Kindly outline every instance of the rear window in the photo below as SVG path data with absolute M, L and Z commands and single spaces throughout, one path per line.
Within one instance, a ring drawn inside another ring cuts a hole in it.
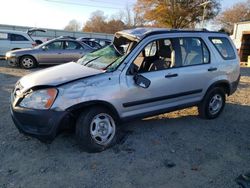
M 13 41 L 27 41 L 29 40 L 25 37 L 21 35 L 17 34 L 10 34 L 10 40 Z
M 210 40 L 216 48 L 218 52 L 219 52 L 223 59 L 228 60 L 235 59 L 236 57 L 235 53 L 231 44 L 227 38 L 223 37 L 210 37 Z

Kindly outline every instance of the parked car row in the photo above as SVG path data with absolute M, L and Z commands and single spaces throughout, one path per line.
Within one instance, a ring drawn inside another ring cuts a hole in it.
M 6 59 L 10 65 L 15 66 L 20 66 L 26 69 L 33 68 L 41 64 L 57 64 L 64 63 L 72 61 L 76 61 L 83 56 L 88 53 L 93 51 L 104 47 L 111 44 L 111 40 L 107 39 L 93 38 L 80 38 L 76 39 L 75 37 L 67 36 L 63 36 L 44 42 L 40 40 L 34 40 L 31 35 L 35 32 L 46 32 L 45 30 L 39 29 L 30 29 L 25 32 L 20 31 L 0 30 L 0 56 Z

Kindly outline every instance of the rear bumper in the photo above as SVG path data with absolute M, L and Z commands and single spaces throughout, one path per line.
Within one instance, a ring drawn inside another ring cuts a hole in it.
M 231 83 L 230 88 L 230 95 L 232 95 L 237 89 L 240 79 L 241 75 L 240 74 L 236 81 Z
M 43 141 L 52 141 L 56 136 L 58 131 L 62 124 L 64 124 L 68 122 L 70 115 L 67 111 L 63 111 L 45 110 L 39 110 L 29 109 L 18 107 L 14 107 L 12 104 L 10 108 L 12 118 L 15 125 L 19 130 L 19 131 L 23 133 L 37 138 Z

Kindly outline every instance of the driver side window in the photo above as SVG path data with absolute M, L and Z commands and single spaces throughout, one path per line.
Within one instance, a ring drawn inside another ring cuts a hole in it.
M 174 66 L 175 62 L 175 53 L 171 39 L 161 39 L 150 42 L 146 45 L 136 58 L 133 63 L 135 68 L 137 72 L 141 73 L 155 71 L 163 70 L 168 69 Z
M 56 50 L 63 49 L 63 42 L 59 41 L 55 41 L 57 42 L 52 42 L 45 47 L 49 50 Z

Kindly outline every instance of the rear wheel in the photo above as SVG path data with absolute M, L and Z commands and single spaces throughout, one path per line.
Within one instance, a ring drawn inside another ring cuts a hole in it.
M 207 119 L 213 119 L 219 116 L 222 111 L 223 111 L 225 104 L 225 92 L 222 88 L 216 87 L 208 91 L 202 102 L 198 107 L 198 109 L 200 117 Z
M 91 152 L 100 152 L 106 149 L 114 144 L 116 140 L 117 134 L 117 129 L 115 116 L 108 110 L 106 108 L 100 107 L 93 107 L 79 115 L 76 125 L 76 136 L 79 143 L 80 147 L 86 151 Z
M 33 68 L 37 66 L 37 62 L 36 62 L 35 58 L 34 58 L 31 56 L 23 56 L 20 60 L 20 65 L 22 68 L 29 69 Z

